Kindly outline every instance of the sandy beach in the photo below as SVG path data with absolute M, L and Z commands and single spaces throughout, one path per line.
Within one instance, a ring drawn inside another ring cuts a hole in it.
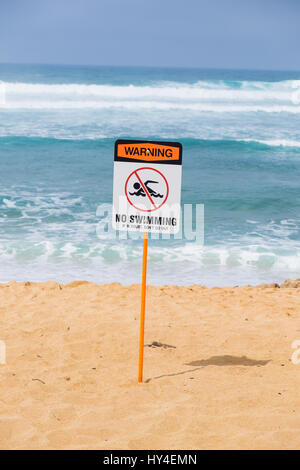
M 286 282 L 283 287 L 248 287 L 220 288 L 161 286 L 147 288 L 147 301 L 144 375 L 145 383 L 137 385 L 137 374 L 140 286 L 114 284 L 100 285 L 79 281 L 64 285 L 52 282 L 42 283 L 21 283 L 11 282 L 0 286 L 0 339 L 6 343 L 7 355 L 6 364 L 0 364 L 0 445 L 1 449 L 273 449 L 300 449 L 300 366 L 292 363 L 292 342 L 300 337 L 299 312 L 300 282 Z

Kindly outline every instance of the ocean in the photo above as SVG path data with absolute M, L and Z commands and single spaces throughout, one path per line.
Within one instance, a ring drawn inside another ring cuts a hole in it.
M 109 282 L 140 283 L 142 240 L 99 239 L 96 231 L 99 218 L 96 213 L 99 204 L 112 202 L 113 151 L 115 139 L 119 138 L 179 141 L 183 146 L 182 203 L 204 204 L 204 244 L 185 240 L 149 240 L 148 283 L 155 284 L 245 285 L 279 281 L 300 276 L 300 72 L 248 71 L 190 69 L 16 65 L 0 65 L 0 282 L 30 280 L 34 281 L 55 280 L 61 282 L 83 279 L 100 283 Z

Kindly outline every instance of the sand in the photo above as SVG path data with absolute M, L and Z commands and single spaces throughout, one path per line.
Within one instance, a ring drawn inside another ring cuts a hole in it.
M 162 286 L 147 288 L 147 306 L 145 344 L 162 343 L 145 347 L 144 384 L 137 384 L 137 366 L 140 286 L 122 286 L 118 284 L 97 285 L 80 281 L 65 285 L 52 282 L 42 283 L 10 283 L 0 285 L 0 340 L 5 341 L 7 350 L 6 364 L 0 364 L 0 449 L 296 449 L 300 449 L 300 366 L 292 363 L 292 342 L 300 338 L 299 306 L 300 298 L 300 284 L 287 283 L 285 287 L 249 287 L 219 288 Z

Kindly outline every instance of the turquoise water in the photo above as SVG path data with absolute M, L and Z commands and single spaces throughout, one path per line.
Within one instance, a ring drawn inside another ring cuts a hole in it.
M 96 234 L 98 204 L 112 201 L 113 144 L 117 137 L 177 140 L 183 143 L 183 203 L 203 203 L 205 207 L 205 244 L 171 240 L 151 241 L 149 249 L 149 283 L 229 285 L 275 281 L 300 275 L 300 217 L 299 213 L 300 147 L 300 72 L 223 71 L 213 70 L 0 65 L 0 281 L 55 279 L 61 281 L 85 279 L 101 282 L 138 282 L 140 278 L 141 241 L 100 240 Z

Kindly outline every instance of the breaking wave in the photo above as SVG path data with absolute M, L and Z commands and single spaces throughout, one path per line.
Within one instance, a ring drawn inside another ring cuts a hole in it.
M 122 107 L 128 109 L 186 109 L 221 113 L 228 112 L 273 112 L 300 113 L 300 80 L 287 80 L 279 82 L 260 82 L 246 81 L 238 82 L 214 81 L 210 82 L 202 81 L 192 84 L 173 82 L 159 82 L 145 86 L 129 85 L 120 86 L 114 85 L 62 84 L 41 84 L 0 82 L 0 107 L 11 109 L 78 109 L 82 108 L 99 109 Z

